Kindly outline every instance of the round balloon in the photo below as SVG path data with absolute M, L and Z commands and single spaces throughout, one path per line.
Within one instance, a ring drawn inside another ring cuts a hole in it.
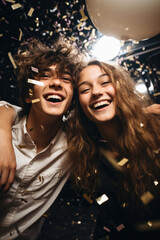
M 86 0 L 86 4 L 87 10 L 91 20 L 99 32 L 105 35 L 113 36 L 121 40 L 130 40 L 128 39 L 137 40 L 143 40 L 154 36 L 160 33 L 160 0 Z

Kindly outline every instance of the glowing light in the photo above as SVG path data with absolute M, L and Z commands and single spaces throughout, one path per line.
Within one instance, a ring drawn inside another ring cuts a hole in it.
M 137 91 L 143 94 L 146 94 L 147 96 L 148 92 L 147 88 L 143 80 L 141 79 L 139 79 L 136 84 L 135 87 Z
M 120 40 L 117 39 L 113 37 L 104 36 L 102 37 L 101 37 L 95 45 L 92 51 L 92 53 L 93 57 L 97 58 L 102 61 L 105 61 L 114 59 L 118 54 L 120 50 Z

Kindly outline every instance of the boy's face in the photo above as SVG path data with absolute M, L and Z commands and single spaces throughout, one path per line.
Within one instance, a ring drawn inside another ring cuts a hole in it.
M 56 66 L 52 65 L 47 69 L 45 69 L 43 73 L 41 73 L 39 78 L 38 81 L 42 86 L 35 84 L 33 87 L 33 94 L 31 98 L 26 100 L 28 102 L 32 102 L 30 113 L 38 114 L 39 118 L 43 117 L 43 120 L 50 118 L 56 119 L 60 118 L 66 113 L 70 106 L 72 100 L 73 94 L 72 78 L 68 70 L 64 70 L 58 77 L 55 71 Z

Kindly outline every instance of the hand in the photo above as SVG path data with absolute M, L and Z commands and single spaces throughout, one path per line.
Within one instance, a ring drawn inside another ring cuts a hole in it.
M 5 192 L 8 191 L 11 186 L 13 182 L 15 177 L 16 165 L 16 159 L 13 147 L 10 140 L 5 132 L 0 131 L 0 191 L 1 191 Z
M 148 113 L 152 113 L 155 114 L 160 115 L 160 104 L 157 104 L 155 103 L 151 105 L 145 108 L 144 107 L 144 111 Z

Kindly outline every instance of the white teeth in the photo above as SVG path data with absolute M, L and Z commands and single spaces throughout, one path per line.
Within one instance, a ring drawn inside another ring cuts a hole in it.
M 48 100 L 51 99 L 57 99 L 62 100 L 62 98 L 58 95 L 48 95 L 46 99 Z
M 96 108 L 103 105 L 109 105 L 107 101 L 103 101 L 93 104 L 93 108 Z

